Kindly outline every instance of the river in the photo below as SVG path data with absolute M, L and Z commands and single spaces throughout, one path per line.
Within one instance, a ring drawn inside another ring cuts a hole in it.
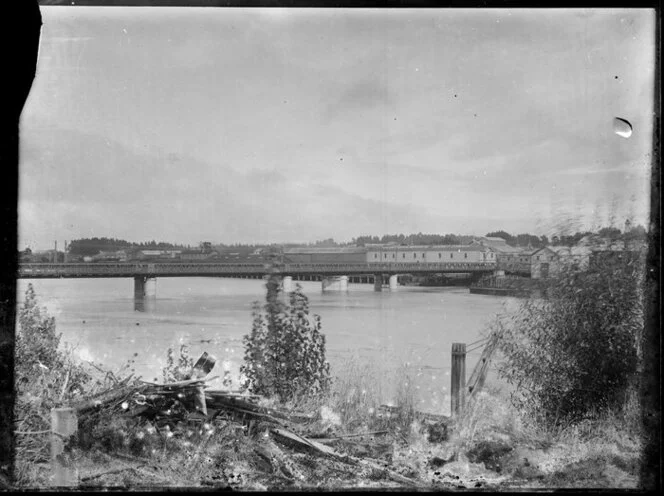
M 57 331 L 62 333 L 62 346 L 72 346 L 79 358 L 102 364 L 115 371 L 133 359 L 130 369 L 146 380 L 161 379 L 161 369 L 165 365 L 167 348 L 187 345 L 193 358 L 206 351 L 218 359 L 212 375 L 221 375 L 226 368 L 236 378 L 243 355 L 242 337 L 252 328 L 251 303 L 258 300 L 264 303 L 265 287 L 263 280 L 222 278 L 161 278 L 157 280 L 157 299 L 143 312 L 134 310 L 133 279 L 110 279 L 77 279 L 19 280 L 17 286 L 17 304 L 22 304 L 27 285 L 32 282 L 39 302 L 56 320 Z M 321 316 L 322 330 L 327 340 L 327 355 L 333 375 L 338 374 L 352 356 L 358 363 L 370 363 L 385 371 L 395 370 L 402 364 L 410 364 L 414 374 L 421 410 L 449 414 L 450 350 L 453 342 L 471 343 L 485 335 L 486 327 L 497 314 L 513 307 L 515 299 L 469 294 L 468 288 L 400 286 L 396 291 L 375 292 L 372 284 L 349 284 L 349 293 L 321 291 L 321 282 L 299 282 L 309 299 L 311 312 Z M 479 356 L 480 350 L 467 355 L 467 375 L 471 372 Z M 388 386 L 383 401 L 390 403 L 393 393 Z

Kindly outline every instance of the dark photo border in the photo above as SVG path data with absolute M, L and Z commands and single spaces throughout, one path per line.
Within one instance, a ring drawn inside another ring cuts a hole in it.
M 70 0 L 11 0 L 2 6 L 4 24 L 2 34 L 7 61 L 3 64 L 2 111 L 2 127 L 0 135 L 0 161 L 3 176 L 0 182 L 0 196 L 2 203 L 0 258 L 2 264 L 0 293 L 0 490 L 12 490 L 15 440 L 13 431 L 14 403 L 14 342 L 15 338 L 17 253 L 18 240 L 17 217 L 19 166 L 19 128 L 20 116 L 35 76 L 41 27 L 42 23 L 39 5 L 124 6 L 289 7 L 470 7 L 525 7 L 525 2 L 495 1 L 454 1 L 441 4 L 423 1 L 355 1 L 317 2 L 297 0 L 247 1 L 219 0 Z M 661 338 L 660 330 L 661 232 L 661 84 L 659 77 L 661 70 L 661 12 L 659 2 L 645 2 L 638 1 L 620 6 L 627 8 L 644 7 L 656 9 L 654 118 L 651 174 L 650 235 L 647 259 L 646 296 L 646 326 L 643 345 L 645 356 L 641 393 L 643 424 L 650 436 L 646 441 L 641 476 L 641 485 L 644 491 L 659 493 L 661 486 Z M 549 7 L 619 7 L 612 2 L 587 2 L 579 3 L 563 1 L 545 5 Z M 543 5 L 530 3 L 530 7 Z

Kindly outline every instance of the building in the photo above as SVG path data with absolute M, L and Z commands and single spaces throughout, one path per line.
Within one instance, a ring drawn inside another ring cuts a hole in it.
M 25 250 L 21 251 L 19 251 L 19 261 L 25 263 L 27 263 L 32 262 L 33 258 L 33 254 L 31 249 L 28 246 Z
M 101 251 L 95 255 L 91 257 L 84 257 L 84 260 L 93 262 L 115 261 L 120 262 L 126 262 L 128 258 L 126 250 L 119 250 L 117 251 Z M 85 260 L 85 259 L 89 258 L 91 260 Z
M 532 261 L 531 257 L 535 250 L 526 251 L 524 250 L 518 250 L 520 251 L 508 253 L 497 253 L 497 268 L 504 271 L 507 274 L 521 275 L 531 277 L 531 265 Z
M 534 279 L 545 279 L 557 275 L 560 269 L 559 254 L 550 247 L 544 247 L 533 251 L 528 256 L 530 260 L 530 277 Z
M 179 258 L 183 261 L 201 261 L 217 259 L 219 257 L 219 253 L 213 250 L 209 251 L 199 250 L 185 250 L 180 252 L 179 253 Z
M 561 267 L 566 266 L 576 270 L 587 270 L 592 251 L 589 247 L 576 245 L 571 247 L 563 246 L 549 246 L 551 250 L 555 251 L 558 256 L 558 261 Z
M 474 240 L 469 244 L 474 245 L 479 245 L 488 247 L 494 250 L 498 255 L 503 254 L 514 254 L 523 252 L 522 248 L 512 246 L 508 244 L 505 239 L 498 237 L 479 237 Z
M 170 259 L 174 259 L 178 258 L 182 252 L 181 250 L 172 250 L 150 249 L 142 249 L 135 252 L 134 257 L 140 260 Z
M 479 245 L 443 245 L 411 246 L 391 244 L 385 245 L 366 245 L 366 263 L 427 263 L 460 262 L 485 262 L 496 263 L 496 254 L 491 247 Z
M 366 262 L 366 248 L 362 247 L 350 246 L 352 247 L 311 247 L 289 248 L 283 250 L 283 263 L 362 263 Z

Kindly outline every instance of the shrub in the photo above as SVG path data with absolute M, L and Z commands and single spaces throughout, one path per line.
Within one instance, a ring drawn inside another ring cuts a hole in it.
M 89 386 L 92 378 L 89 372 L 79 363 L 75 361 L 71 350 L 60 350 L 60 335 L 56 333 L 55 319 L 49 315 L 45 309 L 39 306 L 33 286 L 29 284 L 25 294 L 25 300 L 18 312 L 15 353 L 15 388 L 16 394 L 15 413 L 16 447 L 15 470 L 16 482 L 20 485 L 33 485 L 40 482 L 39 472 L 34 469 L 35 464 L 49 461 L 48 429 L 50 429 L 49 410 L 81 395 Z
M 625 252 L 620 256 L 616 255 L 603 257 L 584 271 L 565 270 L 549 283 L 546 300 L 530 299 L 524 302 L 517 313 L 496 322 L 494 331 L 499 337 L 499 348 L 506 360 L 500 368 L 501 375 L 517 388 L 512 397 L 515 406 L 523 409 L 544 423 L 574 422 L 604 408 L 619 408 L 625 403 L 628 390 L 634 385 L 638 366 L 638 345 L 643 327 L 643 290 L 644 258 Z
M 290 294 L 288 304 L 281 300 L 280 277 L 272 275 L 267 283 L 267 301 L 262 310 L 257 301 L 253 306 L 253 323 L 251 333 L 244 336 L 245 356 L 241 371 L 245 378 L 243 388 L 257 394 L 277 397 L 283 402 L 288 401 L 297 396 L 309 396 L 327 393 L 330 385 L 329 366 L 325 354 L 325 337 L 321 332 L 321 321 L 318 315 L 309 316 L 308 299 L 303 293 L 300 285 Z
M 28 394 L 38 397 L 43 407 L 50 408 L 62 401 L 82 392 L 91 380 L 90 374 L 72 358 L 72 352 L 63 352 L 60 347 L 61 334 L 56 334 L 55 319 L 47 314 L 46 308 L 39 307 L 33 285 L 29 284 L 25 294 L 25 300 L 19 311 L 15 353 L 16 357 L 15 364 L 16 390 L 19 397 Z
M 167 351 L 167 361 L 166 365 L 162 370 L 162 374 L 164 383 L 171 383 L 189 379 L 194 365 L 194 360 L 190 357 L 187 345 L 181 345 L 177 359 L 172 347 L 169 347 Z

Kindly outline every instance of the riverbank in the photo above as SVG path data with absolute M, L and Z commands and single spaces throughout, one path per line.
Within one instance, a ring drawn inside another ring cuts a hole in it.
M 430 419 L 416 414 L 408 367 L 401 367 L 390 377 L 382 377 L 374 364 L 349 363 L 345 373 L 334 380 L 332 393 L 326 398 L 295 401 L 283 406 L 264 398 L 257 403 L 268 412 L 290 412 L 302 421 L 291 424 L 292 433 L 316 444 L 312 447 L 283 434 L 283 430 L 264 420 L 243 421 L 223 413 L 204 420 L 184 417 L 167 421 L 141 416 L 130 398 L 95 417 L 79 422 L 79 435 L 69 446 L 69 459 L 77 469 L 80 487 L 91 489 L 118 487 L 135 489 L 165 487 L 199 488 L 206 487 L 253 490 L 373 488 L 450 489 L 485 489 L 490 490 L 580 488 L 638 488 L 641 435 L 636 400 L 624 414 L 607 413 L 599 418 L 573 427 L 547 431 L 530 426 L 510 404 L 510 388 L 492 372 L 488 383 L 459 420 Z M 26 453 L 18 452 L 16 462 L 20 489 L 49 487 L 50 466 L 47 460 L 29 464 Z M 380 391 L 387 380 L 402 384 L 395 405 L 381 407 Z
M 547 429 L 538 428 L 510 402 L 514 390 L 495 373 L 502 358 L 496 356 L 486 384 L 456 419 L 441 414 L 445 405 L 437 404 L 437 412 L 422 413 L 423 399 L 417 377 L 427 373 L 420 363 L 351 356 L 334 373 L 330 391 L 321 396 L 296 399 L 284 404 L 272 399 L 210 387 L 204 395 L 208 410 L 200 410 L 200 387 L 212 385 L 215 375 L 224 375 L 222 383 L 226 383 L 226 366 L 205 369 L 205 379 L 190 380 L 197 368 L 183 346 L 178 357 L 169 351 L 161 375 L 168 384 L 152 384 L 134 378 L 137 351 L 120 372 L 113 374 L 100 365 L 77 359 L 73 347 L 59 348 L 55 322 L 38 307 L 31 287 L 20 313 L 20 344 L 17 348 L 16 481 L 19 489 L 51 487 L 50 418 L 52 408 L 75 407 L 79 414 L 77 435 L 67 443 L 65 451 L 80 487 L 93 488 L 217 487 L 251 490 L 377 488 L 445 489 L 468 488 L 638 488 L 642 436 L 638 401 L 632 398 L 620 413 L 605 411 L 576 424 Z M 437 372 L 431 374 L 431 387 L 444 392 L 449 379 Z

